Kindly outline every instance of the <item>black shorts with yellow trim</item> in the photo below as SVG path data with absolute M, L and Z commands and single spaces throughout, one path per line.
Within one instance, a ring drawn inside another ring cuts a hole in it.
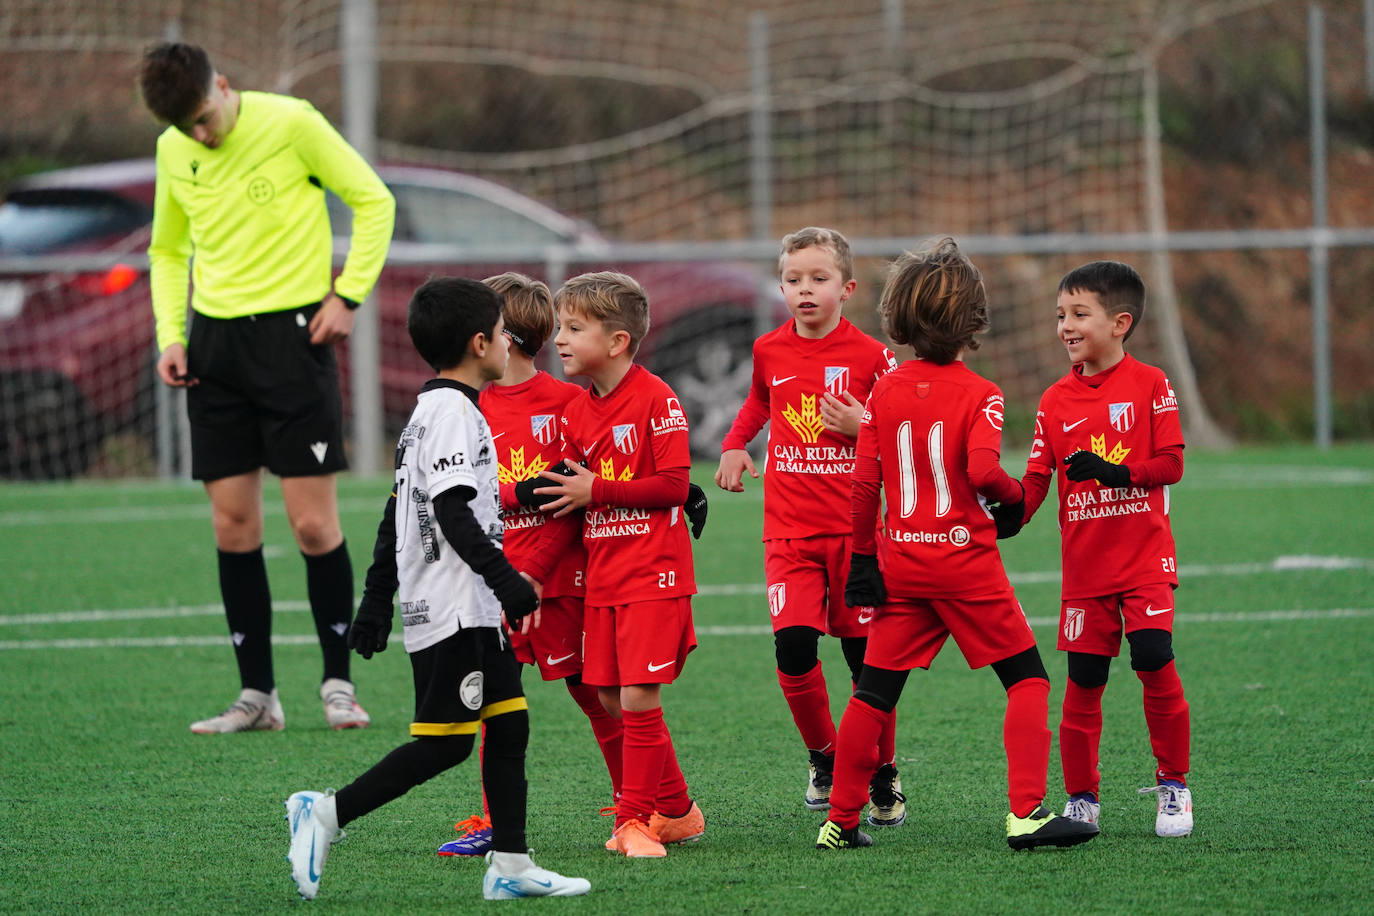
M 481 721 L 495 716 L 528 709 L 520 679 L 521 667 L 508 642 L 495 626 L 463 629 L 432 646 L 411 654 L 416 700 L 415 718 L 410 728 L 411 736 L 435 736 L 475 734 Z

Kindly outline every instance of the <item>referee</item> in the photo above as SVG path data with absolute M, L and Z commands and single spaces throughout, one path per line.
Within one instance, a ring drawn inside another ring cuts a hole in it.
M 271 657 L 271 599 L 263 556 L 262 467 L 279 476 L 287 517 L 306 564 L 307 591 L 324 659 L 320 693 L 327 724 L 336 729 L 366 726 L 371 719 L 356 701 L 345 639 L 353 608 L 353 574 L 338 516 L 335 474 L 347 468 L 342 435 L 342 407 L 333 345 L 350 336 L 355 310 L 377 281 L 393 231 L 394 199 L 374 171 L 309 102 L 286 96 L 233 89 L 199 46 L 172 42 L 148 49 L 141 62 L 140 86 L 146 107 L 167 128 L 157 141 L 155 206 L 149 253 L 161 381 L 187 390 L 193 477 L 203 482 L 211 503 L 221 592 L 240 675 L 241 693 L 224 712 L 190 725 L 197 734 L 284 728 Z M 332 279 L 332 239 L 323 189 L 335 192 L 353 211 L 351 243 L 342 273 Z M 186 328 L 188 280 L 193 321 Z

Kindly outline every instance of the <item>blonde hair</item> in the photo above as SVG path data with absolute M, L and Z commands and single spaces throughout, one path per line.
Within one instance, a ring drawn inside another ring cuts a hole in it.
M 482 282 L 502 297 L 502 314 L 505 320 L 505 331 L 521 351 L 533 359 L 552 334 L 556 323 L 556 316 L 549 287 L 543 282 L 517 272 L 507 272 L 486 278 Z
M 560 310 L 566 308 L 600 322 L 609 334 L 622 329 L 630 335 L 629 355 L 633 356 L 646 335 L 650 326 L 649 306 L 647 296 L 641 285 L 633 277 L 612 270 L 581 274 L 572 278 L 563 284 L 554 296 L 553 305 Z
M 910 345 L 918 356 L 940 364 L 952 363 L 963 349 L 976 350 L 979 346 L 978 336 L 990 327 L 984 282 L 980 272 L 960 250 L 952 238 L 945 237 L 928 243 L 916 251 L 903 253 L 891 266 L 878 306 L 884 332 L 897 344 Z
M 853 280 L 854 266 L 852 251 L 846 237 L 836 230 L 815 226 L 804 228 L 788 234 L 782 240 L 777 273 L 782 274 L 788 254 L 810 247 L 818 247 L 826 249 L 832 254 L 845 282 Z

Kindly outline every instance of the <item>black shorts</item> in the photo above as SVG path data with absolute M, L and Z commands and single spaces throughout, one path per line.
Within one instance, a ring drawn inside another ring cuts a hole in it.
M 481 720 L 528 708 L 520 680 L 521 667 L 508 642 L 495 627 L 476 627 L 461 630 L 434 645 L 411 654 L 416 700 L 415 718 L 410 728 L 411 736 L 435 736 L 476 733 Z
M 187 408 L 191 431 L 193 479 L 209 481 L 254 471 L 264 466 L 280 477 L 311 476 L 338 472 L 348 468 L 343 443 L 342 406 L 334 347 L 310 344 L 309 323 L 319 304 L 234 319 L 220 319 L 194 314 L 188 342 L 188 373 L 199 381 L 187 390 Z

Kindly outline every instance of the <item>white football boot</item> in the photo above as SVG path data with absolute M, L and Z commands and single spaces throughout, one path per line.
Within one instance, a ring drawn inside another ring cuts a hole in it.
M 192 723 L 190 730 L 197 734 L 219 734 L 258 730 L 282 730 L 284 726 L 284 713 L 275 688 L 269 693 L 245 687 L 235 702 L 219 715 Z
M 1100 803 L 1094 801 L 1087 795 L 1076 795 L 1070 797 L 1065 806 L 1062 816 L 1074 820 L 1093 825 L 1099 825 Z
M 1145 787 L 1139 790 L 1140 794 L 1156 793 L 1158 800 L 1157 815 L 1155 833 L 1160 837 L 1183 837 L 1191 834 L 1193 827 L 1193 811 L 1190 791 L 1187 787 L 1172 783 L 1162 783 L 1155 786 Z
M 527 854 L 504 853 L 492 851 L 486 854 L 488 866 L 483 879 L 483 897 L 488 900 L 499 900 L 541 896 L 574 896 L 589 893 L 590 883 L 584 878 L 566 877 L 536 866 Z
M 337 678 L 325 679 L 319 689 L 327 724 L 334 730 L 368 727 L 371 717 L 356 701 L 354 685 L 349 681 Z
M 324 865 L 331 846 L 340 836 L 341 832 L 337 826 L 330 828 L 322 823 L 315 810 L 316 804 L 325 797 L 324 793 L 313 791 L 300 791 L 291 795 L 285 802 L 287 820 L 290 831 L 290 841 L 287 858 L 299 893 L 304 899 L 312 899 L 317 895 Z

